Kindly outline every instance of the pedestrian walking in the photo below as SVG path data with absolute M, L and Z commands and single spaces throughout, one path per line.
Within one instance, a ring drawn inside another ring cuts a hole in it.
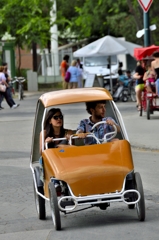
M 60 65 L 61 77 L 62 79 L 63 89 L 67 89 L 68 88 L 68 84 L 65 80 L 65 78 L 66 72 L 69 66 L 69 62 L 68 64 L 69 59 L 69 55 L 65 55 L 63 58 L 63 59 Z
M 77 59 L 77 66 L 81 74 L 80 75 L 78 78 L 78 88 L 82 88 L 83 86 L 83 66 L 80 61 L 80 59 Z
M 11 94 L 10 87 L 8 82 L 10 81 L 9 78 L 10 80 L 8 73 L 7 75 L 7 71 L 4 66 L 0 66 L 0 84 L 4 84 L 6 87 L 6 91 L 4 92 L 0 92 L 0 109 L 4 109 L 3 108 L 1 105 L 4 97 L 7 103 L 10 107 L 11 108 L 13 109 L 18 107 L 19 105 L 20 104 L 16 104 L 13 99 Z
M 81 78 L 82 73 L 81 72 L 78 68 L 77 65 L 77 61 L 75 60 L 73 60 L 70 67 L 69 67 L 67 71 L 69 71 L 71 76 L 70 75 L 70 79 L 69 83 L 68 88 L 77 88 L 78 86 L 78 81 L 80 76 Z

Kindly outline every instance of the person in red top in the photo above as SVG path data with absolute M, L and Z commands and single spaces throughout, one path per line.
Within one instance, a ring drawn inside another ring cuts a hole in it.
M 67 70 L 69 66 L 68 62 L 69 60 L 69 55 L 65 55 L 63 58 L 63 59 L 60 66 L 61 74 L 63 85 L 63 89 L 67 89 L 68 88 L 68 84 L 65 80 L 65 75 Z

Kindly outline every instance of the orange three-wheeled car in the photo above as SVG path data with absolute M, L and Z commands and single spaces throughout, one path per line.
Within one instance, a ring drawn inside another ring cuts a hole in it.
M 131 148 L 122 117 L 110 94 L 106 89 L 100 88 L 82 88 L 75 89 L 55 91 L 43 94 L 38 100 L 34 124 L 30 166 L 33 176 L 35 199 L 39 219 L 46 219 L 45 201 L 50 201 L 51 213 L 55 229 L 60 231 L 61 227 L 61 214 L 72 213 L 79 210 L 83 210 L 89 207 L 98 207 L 104 211 L 110 204 L 116 202 L 123 202 L 131 209 L 136 208 L 138 217 L 140 221 L 144 221 L 145 217 L 145 205 L 143 188 L 140 174 L 134 170 Z M 65 115 L 65 126 L 76 131 L 79 121 L 88 116 L 85 107 L 85 102 L 93 101 L 106 100 L 106 116 L 112 117 L 119 125 L 121 130 L 119 134 L 115 129 L 111 137 L 117 135 L 118 141 L 107 141 L 105 136 L 102 141 L 96 138 L 92 132 L 87 136 L 95 137 L 97 144 L 89 145 L 85 145 L 82 139 L 76 139 L 79 138 L 75 134 L 71 136 L 69 145 L 58 148 L 47 148 L 44 143 L 44 135 L 42 138 L 42 153 L 44 177 L 43 182 L 40 176 L 41 172 L 41 168 L 39 164 L 40 153 L 39 152 L 39 136 L 41 131 L 43 131 L 45 118 L 48 110 L 53 107 L 59 107 Z M 54 185 L 53 180 L 59 180 L 63 192 L 58 196 Z

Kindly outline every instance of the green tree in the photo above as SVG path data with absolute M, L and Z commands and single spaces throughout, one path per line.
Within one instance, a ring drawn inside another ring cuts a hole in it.
M 53 3 L 49 0 L 15 0 L 9 1 L 11 0 L 6 0 L 3 6 L 0 11 L 0 23 L 3 28 L 13 36 L 15 37 L 15 43 L 18 47 L 19 51 L 19 57 L 20 55 L 20 49 L 26 46 L 30 49 L 33 48 L 33 70 L 36 71 L 37 69 L 37 64 L 36 47 L 37 43 L 41 48 L 46 46 L 47 42 L 50 38 L 50 32 L 49 34 L 50 26 L 50 10 Z M 20 61 L 18 67 L 20 70 Z
M 129 41 L 135 42 L 143 45 L 144 40 L 143 37 L 139 39 L 136 38 L 136 32 L 143 28 L 143 12 L 137 0 L 118 0 L 114 1 L 110 0 L 99 0 L 95 1 L 91 0 L 56 0 L 57 4 L 57 18 L 56 22 L 58 25 L 58 29 L 60 33 L 59 39 L 61 44 L 67 43 L 69 40 L 70 33 L 72 33 L 76 39 L 82 39 L 87 38 L 91 41 L 106 35 L 110 35 L 118 37 L 124 37 Z M 37 44 L 42 48 L 49 46 L 50 38 L 50 28 L 52 23 L 50 23 L 50 13 L 54 0 L 0 0 L 1 5 L 0 14 L 0 36 L 2 37 L 5 31 L 15 37 L 15 43 L 18 47 L 20 56 L 20 49 L 26 46 L 30 49 L 33 48 L 33 68 L 35 72 L 37 69 L 37 63 L 36 48 Z M 158 16 L 158 10 L 159 0 L 154 0 L 150 9 L 150 24 L 155 24 L 158 26 L 159 21 Z M 159 44 L 158 36 L 159 28 L 151 33 L 151 44 Z M 21 64 L 19 61 L 19 70 Z
M 68 4 L 63 0 L 58 0 L 62 5 L 59 10 L 58 20 L 63 19 L 63 25 L 66 29 L 69 28 L 76 33 L 76 34 L 80 40 L 86 37 L 91 39 L 90 41 L 109 34 L 113 36 L 119 37 L 123 36 L 129 41 L 135 42 L 142 45 L 144 41 L 143 36 L 140 40 L 136 38 L 136 31 L 143 29 L 143 11 L 139 4 L 137 0 L 118 0 L 114 1 L 110 0 L 100 0 L 94 1 L 88 0 L 80 1 L 70 1 L 70 4 Z M 159 22 L 157 8 L 158 9 L 159 0 L 155 0 L 152 4 L 149 12 L 150 18 L 150 25 L 155 23 L 157 26 Z M 158 44 L 158 30 L 154 30 L 156 31 L 151 32 L 151 43 Z M 66 21 L 69 20 L 69 22 Z

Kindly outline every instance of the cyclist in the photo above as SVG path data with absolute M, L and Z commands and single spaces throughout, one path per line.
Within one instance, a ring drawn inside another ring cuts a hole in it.
M 137 64 L 136 70 L 135 71 L 135 75 L 134 73 L 133 78 L 137 80 L 135 89 L 136 93 L 137 104 L 138 110 L 139 112 L 141 109 L 141 100 L 142 92 L 144 89 L 144 83 L 143 78 L 145 71 L 145 65 L 144 67 L 145 62 L 143 61 L 139 61 Z
M 148 63 L 147 66 L 147 70 L 144 75 L 143 77 L 143 81 L 144 80 L 146 84 L 147 92 L 155 93 L 156 92 L 155 81 L 155 76 L 153 71 L 151 67 L 151 63 Z

